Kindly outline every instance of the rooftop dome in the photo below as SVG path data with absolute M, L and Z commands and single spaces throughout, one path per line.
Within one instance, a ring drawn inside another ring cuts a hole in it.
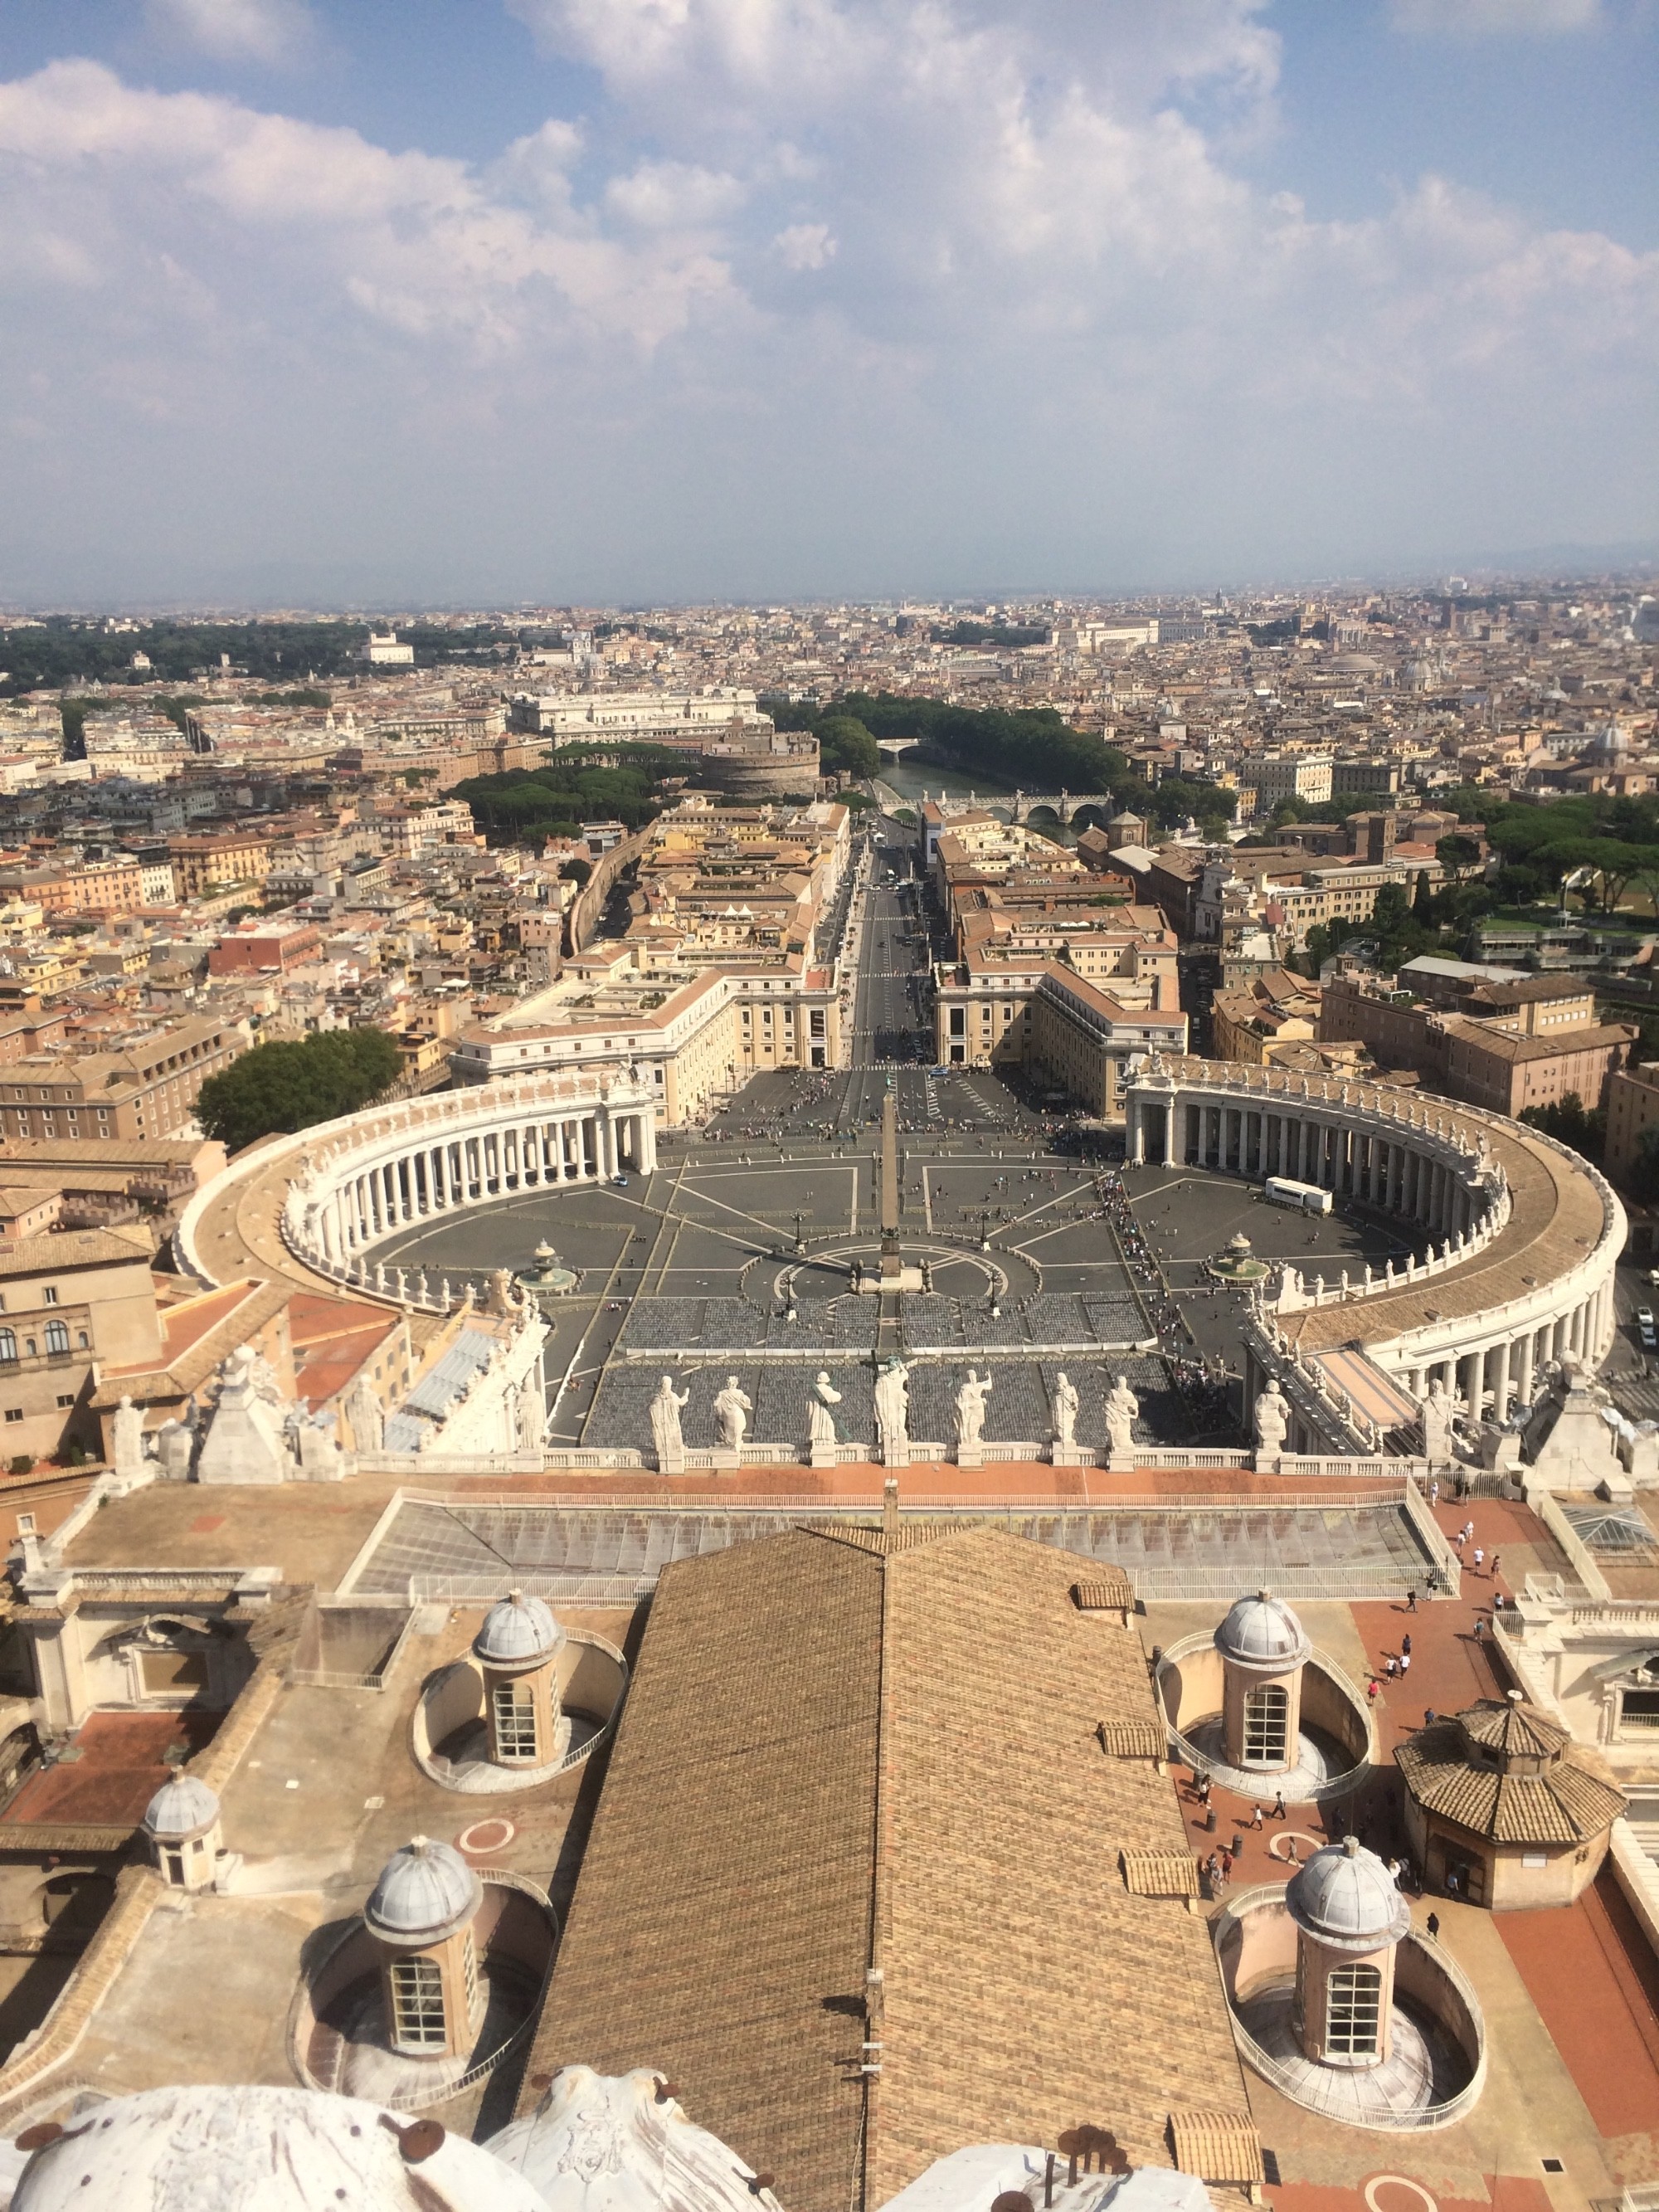
M 472 1645 L 473 1655 L 484 1665 L 514 1668 L 539 1663 L 560 1650 L 567 1640 L 565 1632 L 544 1600 L 516 1591 L 491 1607 Z
M 751 2187 L 748 2169 L 720 2139 L 687 2118 L 661 2075 L 642 2069 L 618 2076 L 604 2076 L 583 2063 L 562 2068 L 531 2117 L 512 2124 L 489 2140 L 489 2153 L 543 2191 L 551 2212 L 657 2212 L 670 2201 L 683 2212 L 749 2212 L 775 2205 L 769 2189 Z
M 417 1836 L 395 1853 L 381 1873 L 364 1909 L 364 1920 L 372 1933 L 410 1943 L 436 1942 L 473 1912 L 482 1895 L 482 1885 L 477 1874 L 451 1845 Z
M 191 1838 L 206 1829 L 219 1817 L 220 1802 L 215 1792 L 198 1778 L 183 1772 L 164 1784 L 151 1799 L 143 1815 L 143 1826 L 149 1836 L 161 1841 Z
M 1289 1607 L 1266 1590 L 1237 1601 L 1214 1633 L 1214 1644 L 1224 1659 L 1249 1667 L 1274 1670 L 1289 1669 L 1306 1660 L 1312 1648 L 1299 1620 Z
M 1334 1948 L 1364 1952 L 1399 1940 L 1410 1929 L 1409 1907 L 1384 1863 L 1351 1837 L 1321 1850 L 1291 1879 L 1285 1892 L 1285 1905 L 1297 1925 Z
M 343 2199 L 357 2212 L 416 2212 L 440 2203 L 450 2212 L 548 2212 L 547 2200 L 527 2178 L 434 2121 L 408 2122 L 374 2103 L 320 2091 L 278 2087 L 195 2085 L 152 2089 L 99 2104 L 95 2123 L 56 2131 L 36 2152 L 10 2202 L 15 2212 L 94 2212 L 94 2208 L 189 2203 L 206 2212 L 337 2212 Z

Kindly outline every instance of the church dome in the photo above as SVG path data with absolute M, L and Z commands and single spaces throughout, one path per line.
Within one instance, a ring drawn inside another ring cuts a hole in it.
M 483 1894 L 479 1877 L 454 1848 L 446 1844 L 418 1836 L 394 1853 L 380 1876 L 364 1909 L 364 1919 L 372 1934 L 415 1945 L 439 1942 L 473 1913 Z
M 173 1841 L 196 1837 L 210 1826 L 220 1816 L 220 1802 L 215 1792 L 199 1778 L 185 1772 L 167 1782 L 152 1797 L 143 1816 L 143 1826 L 153 1839 Z
M 660 2075 L 642 2069 L 618 2076 L 604 2076 L 583 2063 L 562 2068 L 532 2116 L 512 2124 L 488 2141 L 489 2154 L 540 2190 L 552 2212 L 657 2212 L 668 2201 L 688 2212 L 777 2212 L 770 2189 L 752 2185 L 746 2167 L 720 2139 L 687 2118 Z
M 563 1647 L 567 1635 L 544 1600 L 516 1591 L 491 1607 L 472 1645 L 473 1655 L 483 1665 L 509 1668 L 526 1668 L 543 1662 Z
M 1400 1940 L 1410 1929 L 1409 1907 L 1385 1864 L 1350 1835 L 1340 1843 L 1322 1849 L 1291 1879 L 1285 1892 L 1285 1905 L 1297 1925 L 1321 1941 L 1341 1950 L 1368 1951 Z
M 368 2101 L 320 2091 L 262 2085 L 195 2085 L 151 2089 L 99 2104 L 95 2123 L 64 2130 L 37 2148 L 11 2201 L 13 2212 L 87 2212 L 88 2208 L 143 2205 L 235 2206 L 238 2212 L 337 2212 L 343 2199 L 357 2212 L 416 2212 L 441 2202 L 451 2212 L 548 2212 L 548 2201 L 527 2177 L 433 2121 L 410 2121 Z
M 1310 1655 L 1311 1645 L 1297 1615 L 1282 1601 L 1264 1590 L 1237 1601 L 1215 1632 L 1213 1641 L 1223 1658 L 1247 1667 L 1269 1671 L 1288 1670 L 1304 1662 Z

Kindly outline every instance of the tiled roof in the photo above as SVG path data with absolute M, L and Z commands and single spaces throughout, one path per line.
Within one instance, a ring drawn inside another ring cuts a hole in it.
M 1073 1583 L 1071 1593 L 1073 1602 L 1081 1611 L 1133 1609 L 1134 1589 L 1126 1571 L 1113 1564 L 1103 1564 L 1089 1579 Z
M 1101 1719 L 1097 1731 L 1103 1750 L 1109 1757 L 1164 1759 L 1169 1749 L 1165 1729 L 1152 1716 L 1121 1715 Z
M 1231 2112 L 1186 2107 L 1172 2111 L 1169 2117 L 1169 2136 L 1174 2163 L 1179 2170 L 1213 2183 L 1261 2184 L 1265 2177 L 1260 2139 L 1254 2125 Z
M 1119 1859 L 1126 1888 L 1134 1895 L 1158 1898 L 1194 1898 L 1199 1893 L 1197 1865 L 1194 1854 L 1188 1850 L 1120 1850 Z
M 1134 2162 L 1168 2165 L 1171 2100 L 1210 2112 L 1255 2138 L 1206 1924 L 1185 1908 L 1193 1863 L 1172 1785 L 1147 1757 L 1102 1757 L 1095 1738 L 1103 1712 L 1162 1747 L 1140 1640 L 1079 1612 L 1070 1587 L 1094 1563 L 983 1527 L 866 1548 L 881 1531 L 792 1532 L 666 1569 L 654 1605 L 526 2083 L 577 2059 L 612 2072 L 647 2064 L 669 2072 L 688 2111 L 753 2166 L 772 2170 L 791 2212 L 830 2212 L 884 2202 L 938 2158 L 970 2141 L 1050 2143 L 1083 2119 L 1111 2127 Z M 858 2070 L 866 2034 L 884 2045 L 861 2153 L 864 2094 Z M 1117 1876 L 1107 1838 L 1158 1886 L 1140 1894 Z M 1057 2038 L 1032 1991 L 1066 1990 L 1066 2033 Z M 882 2024 L 866 2026 L 866 1970 L 882 1969 Z
M 1455 1717 L 1469 1740 L 1504 1753 L 1549 1757 L 1562 1751 L 1571 1741 L 1570 1730 L 1542 1711 L 1517 1698 L 1480 1700 Z
M 1425 1811 L 1496 1844 L 1571 1845 L 1603 1833 L 1626 1808 L 1625 1794 L 1599 1770 L 1600 1762 L 1581 1747 L 1569 1746 L 1556 1762 L 1539 1772 L 1517 1774 L 1476 1763 L 1456 1719 L 1445 1719 L 1419 1731 L 1395 1752 L 1409 1793 Z

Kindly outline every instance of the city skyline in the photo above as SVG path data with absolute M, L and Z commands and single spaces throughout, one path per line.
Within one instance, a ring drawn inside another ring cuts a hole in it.
M 1178 592 L 1302 579 L 1632 568 L 1652 557 L 1659 215 L 1647 130 L 1658 45 L 1650 9 L 1620 0 L 1393 0 L 1328 15 L 1297 1 L 1190 0 L 1176 9 L 927 8 L 900 0 L 659 6 L 554 0 L 345 9 L 323 0 L 161 0 L 117 8 L 20 1 L 0 27 L 0 177 L 7 398 L 0 439 L 12 495 L 0 542 L 0 605 L 633 605 Z

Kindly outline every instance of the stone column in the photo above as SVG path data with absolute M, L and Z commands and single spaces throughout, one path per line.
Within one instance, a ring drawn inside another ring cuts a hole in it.
M 1518 1400 L 1524 1404 L 1529 1404 L 1532 1399 L 1535 1331 L 1529 1329 L 1521 1339 L 1519 1344 L 1520 1360 L 1517 1389 Z
M 1493 1387 L 1494 1395 L 1493 1416 L 1500 1423 L 1507 1418 L 1510 1400 L 1510 1340 L 1506 1336 L 1497 1345 L 1494 1365 Z
M 1166 1106 L 1164 1119 L 1164 1164 L 1167 1167 L 1176 1164 L 1175 1142 L 1176 1097 L 1172 1092 Z
M 1133 1164 L 1142 1164 L 1144 1160 L 1144 1133 L 1141 1103 L 1137 1098 L 1130 1102 L 1126 1147 L 1127 1159 Z
M 1467 1413 L 1471 1420 L 1480 1419 L 1484 1389 L 1485 1349 L 1468 1353 L 1461 1364 L 1464 1370 L 1462 1390 Z

